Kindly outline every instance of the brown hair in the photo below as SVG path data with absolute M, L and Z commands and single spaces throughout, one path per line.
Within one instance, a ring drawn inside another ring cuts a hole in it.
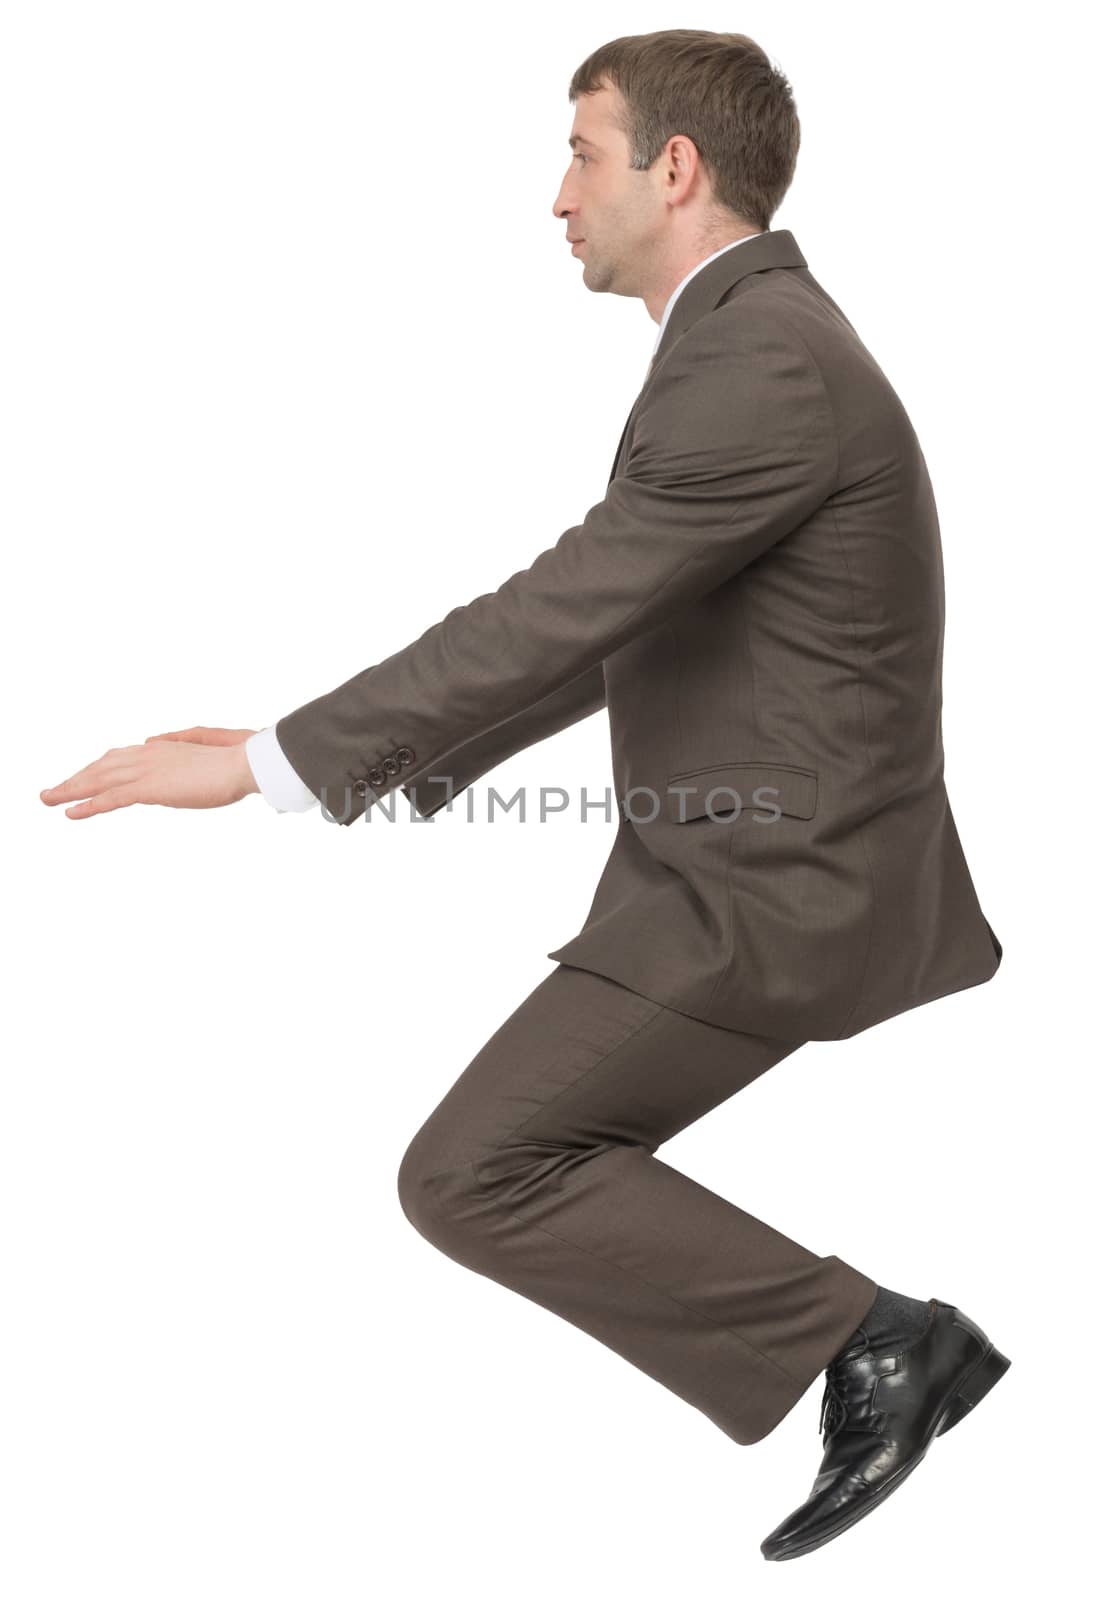
M 790 84 L 754 40 L 743 34 L 690 29 L 675 29 L 617 38 L 594 51 L 573 74 L 568 100 L 602 89 L 607 78 L 619 89 L 623 101 L 622 128 L 630 144 L 632 169 L 647 170 L 660 156 L 669 137 L 682 134 L 692 139 L 706 168 L 716 203 L 758 229 L 767 230 L 792 181 L 800 140 L 799 118 Z

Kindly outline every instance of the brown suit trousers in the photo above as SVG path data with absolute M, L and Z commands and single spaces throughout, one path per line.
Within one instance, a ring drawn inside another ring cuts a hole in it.
M 695 1019 L 588 970 L 562 965 L 547 975 L 486 1042 L 413 1138 L 399 1168 L 401 1206 L 417 1230 L 447 1256 L 547 1308 L 600 1341 L 699 1410 L 738 1444 L 756 1443 L 780 1421 L 848 1339 L 872 1303 L 878 1283 L 835 1255 L 817 1255 L 656 1157 L 657 1147 L 797 1049 L 800 1042 L 738 1032 Z

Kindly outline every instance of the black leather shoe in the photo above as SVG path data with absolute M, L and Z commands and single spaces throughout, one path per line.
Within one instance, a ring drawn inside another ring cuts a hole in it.
M 926 1330 L 902 1348 L 870 1339 L 859 1329 L 827 1369 L 820 1421 L 825 1453 L 808 1498 L 764 1539 L 759 1547 L 767 1560 L 786 1560 L 808 1553 L 841 1534 L 898 1488 L 922 1459 L 933 1439 L 963 1419 L 1011 1365 L 975 1323 L 952 1304 L 931 1298 Z

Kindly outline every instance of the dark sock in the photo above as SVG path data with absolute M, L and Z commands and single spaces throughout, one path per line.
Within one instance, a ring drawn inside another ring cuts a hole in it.
M 905 1346 L 925 1331 L 929 1318 L 930 1302 L 918 1300 L 879 1286 L 874 1301 L 851 1341 L 860 1342 L 860 1335 L 864 1334 L 874 1350 L 884 1345 Z

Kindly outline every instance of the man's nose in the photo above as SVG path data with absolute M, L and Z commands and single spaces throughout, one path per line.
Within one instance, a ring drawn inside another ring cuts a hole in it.
M 567 202 L 565 186 L 564 182 L 552 207 L 552 213 L 556 218 L 565 219 L 573 212 L 574 208 L 572 204 Z

